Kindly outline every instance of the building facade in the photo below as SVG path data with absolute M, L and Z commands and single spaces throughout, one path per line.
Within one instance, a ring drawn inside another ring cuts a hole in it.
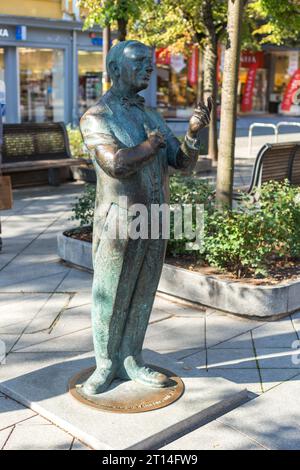
M 83 113 L 97 98 L 102 92 L 102 37 L 101 30 L 96 28 L 92 31 L 82 31 L 82 23 L 78 18 L 75 2 L 52 0 L 54 1 L 31 0 L 25 1 L 11 0 L 4 6 L 0 6 L 0 103 L 5 122 L 36 122 L 55 121 L 76 122 Z
M 5 122 L 31 122 L 62 121 L 75 124 L 86 109 L 94 103 L 102 93 L 102 33 L 100 28 L 83 32 L 76 0 L 11 0 L 0 5 L 0 107 Z M 257 53 L 245 51 L 241 54 L 238 91 L 238 112 L 243 113 L 279 113 L 300 116 L 300 48 L 269 47 Z M 189 56 L 185 58 L 182 54 L 173 55 L 162 49 L 156 50 L 154 56 L 156 67 L 148 90 L 144 95 L 148 104 L 156 106 L 166 118 L 185 119 L 189 117 L 197 101 L 201 87 L 203 71 L 203 61 L 197 48 L 191 48 Z M 218 68 L 219 92 L 221 89 L 224 51 L 220 47 Z

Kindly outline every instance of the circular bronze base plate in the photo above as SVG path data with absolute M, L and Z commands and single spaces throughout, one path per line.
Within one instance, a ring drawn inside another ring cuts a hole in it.
M 179 399 L 184 392 L 184 384 L 180 378 L 167 370 L 151 365 L 150 367 L 155 370 L 161 372 L 170 377 L 170 386 L 163 388 L 156 388 L 145 386 L 133 381 L 114 380 L 109 388 L 106 392 L 95 395 L 86 395 L 83 391 L 82 385 L 93 372 L 95 368 L 89 368 L 82 371 L 75 375 L 69 382 L 69 391 L 72 396 L 80 402 L 103 411 L 119 413 L 137 413 L 149 411 L 165 407 Z

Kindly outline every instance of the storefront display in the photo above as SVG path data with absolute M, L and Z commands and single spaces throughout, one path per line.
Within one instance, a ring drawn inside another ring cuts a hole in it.
M 156 52 L 157 78 L 157 105 L 162 114 L 169 117 L 188 117 L 196 102 L 197 94 L 198 72 L 198 50 L 193 48 L 189 57 L 186 57 L 181 54 L 172 54 L 165 49 L 158 49 Z
M 274 74 L 272 82 L 272 93 L 277 99 L 279 112 L 283 114 L 292 115 L 300 115 L 300 52 L 296 50 L 297 51 L 288 51 L 272 52 L 272 57 L 274 65 Z
M 21 122 L 39 122 L 64 121 L 64 92 L 63 51 L 56 49 L 46 49 L 18 48 L 20 76 L 20 106 Z
M 241 55 L 238 92 L 239 96 L 238 104 L 238 111 L 243 112 L 265 112 L 267 105 L 266 101 L 267 83 L 267 76 L 265 66 L 264 52 L 259 52 L 243 51 Z
M 96 51 L 86 51 L 80 50 L 78 53 L 78 69 L 79 89 L 78 96 L 79 116 L 83 115 L 85 111 L 97 101 L 102 94 L 102 73 L 103 69 L 102 58 L 102 52 Z

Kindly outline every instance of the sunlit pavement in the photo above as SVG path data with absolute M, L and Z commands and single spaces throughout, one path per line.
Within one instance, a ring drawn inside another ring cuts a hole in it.
M 168 445 L 168 449 L 300 449 L 300 404 L 298 399 L 300 390 L 300 350 L 297 356 L 297 347 L 300 336 L 300 312 L 274 323 L 249 320 L 218 313 L 211 309 L 182 302 L 158 293 L 155 303 L 144 346 L 168 361 L 183 378 L 196 375 L 200 377 L 221 377 L 245 387 L 253 394 L 253 399 L 247 403 Z M 71 358 L 92 350 L 90 311 L 92 275 L 84 270 L 78 270 L 65 264 L 58 258 L 56 237 L 62 230 L 73 226 L 71 207 L 75 199 L 83 190 L 83 184 L 70 183 L 57 188 L 49 187 L 31 188 L 14 191 L 14 209 L 1 213 L 3 248 L 0 259 L 0 339 L 7 355 L 0 368 L 0 381 L 22 374 L 26 371 L 67 358 Z M 72 436 L 27 408 L 0 393 L 0 448 L 7 449 L 85 449 L 88 448 Z

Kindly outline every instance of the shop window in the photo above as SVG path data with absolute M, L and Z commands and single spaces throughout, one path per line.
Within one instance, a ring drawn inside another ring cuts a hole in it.
M 103 69 L 102 58 L 102 52 L 98 51 L 82 51 L 78 51 L 78 65 L 79 87 L 78 95 L 79 103 L 79 117 L 102 96 L 102 73 Z
M 21 122 L 51 122 L 64 121 L 64 54 L 62 50 L 54 49 L 45 49 L 19 48 L 20 90 L 20 104 Z
M 192 109 L 196 103 L 197 93 L 198 69 L 198 50 L 195 48 L 189 57 L 185 57 L 181 54 L 172 55 L 165 49 L 158 49 L 156 52 L 157 74 L 157 104 L 158 108 L 165 116 L 176 117 L 185 117 L 190 116 Z

